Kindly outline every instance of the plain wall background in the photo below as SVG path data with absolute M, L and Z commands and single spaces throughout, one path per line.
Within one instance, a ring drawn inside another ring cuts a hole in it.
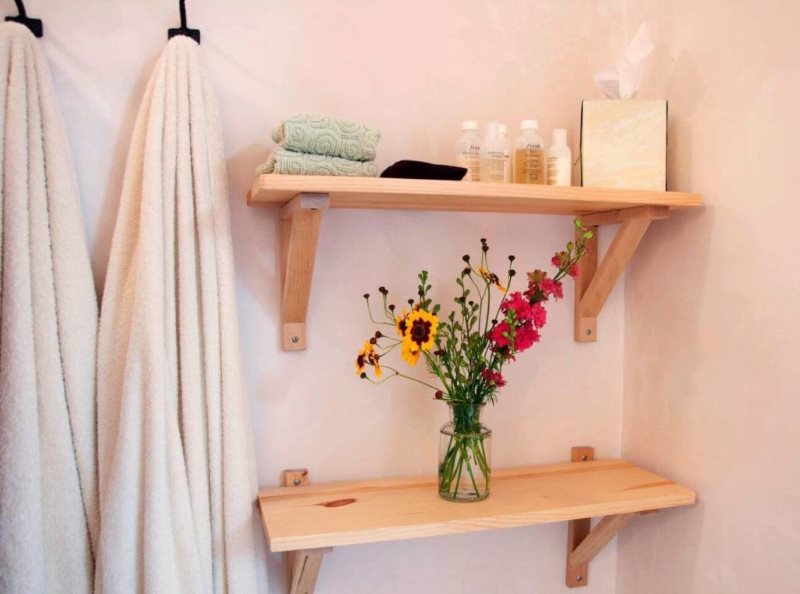
M 546 266 L 553 251 L 572 237 L 570 218 L 466 214 L 336 211 L 325 213 L 308 320 L 309 350 L 286 354 L 279 349 L 276 211 L 247 208 L 243 200 L 256 166 L 266 157 L 271 131 L 282 118 L 303 111 L 332 113 L 366 121 L 384 130 L 378 160 L 381 167 L 405 157 L 452 163 L 453 147 L 462 119 L 500 119 L 515 129 L 522 118 L 537 117 L 548 140 L 553 127 L 567 127 L 575 149 L 581 98 L 598 97 L 589 74 L 609 61 L 608 47 L 625 23 L 622 0 L 477 1 L 327 1 L 189 0 L 189 25 L 202 29 L 204 54 L 219 98 L 227 153 L 243 354 L 251 405 L 260 485 L 276 485 L 282 468 L 309 467 L 313 481 L 434 473 L 439 426 L 447 412 L 426 390 L 399 382 L 376 389 L 353 375 L 354 354 L 370 331 L 361 295 L 384 284 L 401 296 L 414 294 L 416 272 L 425 266 L 432 274 L 435 295 L 447 308 L 464 252 L 477 253 L 479 237 L 488 237 L 497 263 L 515 253 L 519 271 Z M 178 25 L 177 1 L 28 0 L 28 13 L 45 20 L 45 43 L 72 146 L 98 289 L 102 286 L 133 121 L 151 68 L 166 42 L 166 28 Z M 571 445 L 593 444 L 599 456 L 618 456 L 621 420 L 623 348 L 622 289 L 617 286 L 604 310 L 597 344 L 575 344 L 572 339 L 572 289 L 564 301 L 552 307 L 543 341 L 510 368 L 501 404 L 487 413 L 487 424 L 494 429 L 494 463 L 496 467 L 567 460 Z M 565 524 L 461 536 L 340 548 L 326 559 L 317 588 L 320 593 L 547 594 L 564 591 Z M 593 562 L 587 594 L 615 592 L 616 554 L 612 544 Z M 269 556 L 273 592 L 282 592 L 281 557 Z M 1 3 L 7 15 L 14 11 L 12 1 Z
M 663 38 L 644 92 L 670 98 L 670 139 L 669 172 L 671 189 L 702 192 L 706 208 L 652 226 L 628 270 L 625 295 L 625 324 L 623 456 L 697 489 L 698 504 L 690 509 L 644 517 L 622 532 L 619 542 L 619 594 L 788 594 L 800 591 L 800 524 L 798 520 L 800 477 L 798 470 L 800 398 L 800 339 L 800 281 L 796 254 L 800 205 L 797 192 L 800 79 L 799 2 L 773 1 L 674 0 L 629 2 L 629 34 L 642 19 L 657 19 Z

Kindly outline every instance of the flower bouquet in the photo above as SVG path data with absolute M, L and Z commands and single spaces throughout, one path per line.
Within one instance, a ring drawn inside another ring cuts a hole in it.
M 451 419 L 441 428 L 438 475 L 439 496 L 452 501 L 474 501 L 486 498 L 489 494 L 491 473 L 490 458 L 491 431 L 481 423 L 481 412 L 487 402 L 495 403 L 499 391 L 506 383 L 502 373 L 505 365 L 514 362 L 517 356 L 540 340 L 540 332 L 547 320 L 546 302 L 563 298 L 562 278 L 578 275 L 578 262 L 586 250 L 585 242 L 593 235 L 576 220 L 577 239 L 555 254 L 551 261 L 556 270 L 552 277 L 540 270 L 527 273 L 527 286 L 524 291 L 509 292 L 516 273 L 513 267 L 515 257 L 510 255 L 503 280 L 491 270 L 489 259 L 489 245 L 482 238 L 479 264 L 468 255 L 462 256 L 465 266 L 456 280 L 459 292 L 455 299 L 456 309 L 444 317 L 440 317 L 441 306 L 432 302 L 427 270 L 420 273 L 417 297 L 400 310 L 390 301 L 388 289 L 380 287 L 382 315 L 375 319 L 369 294 L 364 295 L 371 322 L 387 327 L 386 332 L 376 331 L 359 352 L 355 361 L 356 372 L 360 377 L 378 384 L 397 376 L 432 388 L 434 397 L 449 404 Z M 396 349 L 411 368 L 424 358 L 428 372 L 438 380 L 438 385 L 413 377 L 386 363 L 384 358 Z

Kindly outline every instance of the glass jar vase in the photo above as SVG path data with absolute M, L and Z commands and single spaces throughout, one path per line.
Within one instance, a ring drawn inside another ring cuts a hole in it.
M 492 432 L 481 423 L 480 418 L 484 405 L 459 404 L 450 402 L 449 406 L 451 419 L 441 427 L 440 434 L 438 478 L 440 496 L 445 499 L 458 502 L 479 501 L 488 497 L 490 489 L 491 465 L 491 438 Z

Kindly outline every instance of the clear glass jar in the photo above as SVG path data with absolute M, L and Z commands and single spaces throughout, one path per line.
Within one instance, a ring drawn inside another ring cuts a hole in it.
M 442 426 L 440 432 L 439 461 L 439 493 L 442 498 L 452 501 L 479 501 L 488 497 L 490 490 L 491 466 L 491 438 L 492 432 L 481 423 L 480 418 L 484 405 L 469 405 L 449 403 L 451 420 Z

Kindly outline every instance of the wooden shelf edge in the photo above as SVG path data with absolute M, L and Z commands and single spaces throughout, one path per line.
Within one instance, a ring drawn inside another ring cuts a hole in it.
M 695 503 L 696 496 L 693 491 L 623 460 L 594 460 L 594 447 L 572 447 L 570 463 L 501 470 L 493 473 L 494 495 L 498 501 L 488 499 L 471 504 L 444 502 L 437 497 L 435 477 L 383 479 L 310 485 L 308 469 L 285 470 L 282 476 L 282 487 L 261 489 L 258 498 L 262 521 L 271 551 L 285 553 L 289 594 L 313 594 L 324 556 L 335 546 L 393 541 L 568 521 L 566 561 L 566 585 L 571 588 L 588 586 L 589 563 L 636 516 Z M 593 528 L 591 517 L 603 517 Z
M 591 514 L 586 514 L 586 503 L 580 501 L 545 510 L 519 511 L 511 513 L 479 513 L 482 503 L 470 504 L 469 517 L 422 521 L 407 525 L 396 524 L 330 533 L 320 529 L 310 534 L 293 534 L 286 536 L 271 532 L 268 509 L 271 502 L 275 504 L 296 503 L 303 509 L 315 509 L 330 499 L 337 502 L 343 498 L 355 500 L 384 492 L 424 490 L 436 498 L 436 477 L 414 477 L 406 479 L 383 479 L 364 481 L 348 481 L 299 487 L 279 487 L 262 489 L 259 493 L 263 524 L 271 551 L 280 552 L 409 539 L 578 520 L 595 517 L 644 512 L 686 506 L 694 503 L 697 495 L 691 490 L 676 484 L 673 492 L 652 497 L 642 497 L 641 493 L 632 492 L 631 497 L 619 497 L 613 501 L 591 504 Z M 622 460 L 606 459 L 581 464 L 582 468 L 578 469 L 571 463 L 502 470 L 493 473 L 493 481 L 496 486 L 505 479 L 564 476 L 568 478 L 587 473 L 632 470 L 648 472 Z M 447 506 L 460 506 L 449 502 Z
M 415 210 L 578 215 L 651 205 L 680 209 L 700 207 L 703 200 L 698 193 L 583 187 L 578 186 L 564 187 L 541 185 L 458 182 L 437 180 L 425 180 L 323 176 L 302 176 L 265 174 L 258 177 L 247 194 L 247 202 L 249 206 L 281 207 L 297 195 L 305 193 L 329 194 L 332 208 Z
M 355 532 L 350 537 L 328 536 L 301 537 L 289 539 L 277 538 L 270 538 L 268 528 L 266 533 L 270 550 L 275 553 L 309 549 L 409 540 L 475 532 L 480 532 L 524 526 L 532 526 L 576 520 L 587 519 L 585 515 L 578 513 L 567 513 L 562 516 L 535 519 L 526 514 L 507 515 L 508 526 L 498 526 L 493 518 L 491 524 L 478 521 L 444 522 L 425 525 L 428 531 L 420 532 L 418 524 L 413 534 L 399 535 L 396 528 Z M 628 505 L 623 508 L 631 511 L 622 511 L 618 508 L 610 507 L 607 511 L 589 517 L 597 517 L 627 513 L 638 513 L 671 509 L 691 505 L 696 502 L 695 496 L 676 500 L 670 504 L 656 507 Z

